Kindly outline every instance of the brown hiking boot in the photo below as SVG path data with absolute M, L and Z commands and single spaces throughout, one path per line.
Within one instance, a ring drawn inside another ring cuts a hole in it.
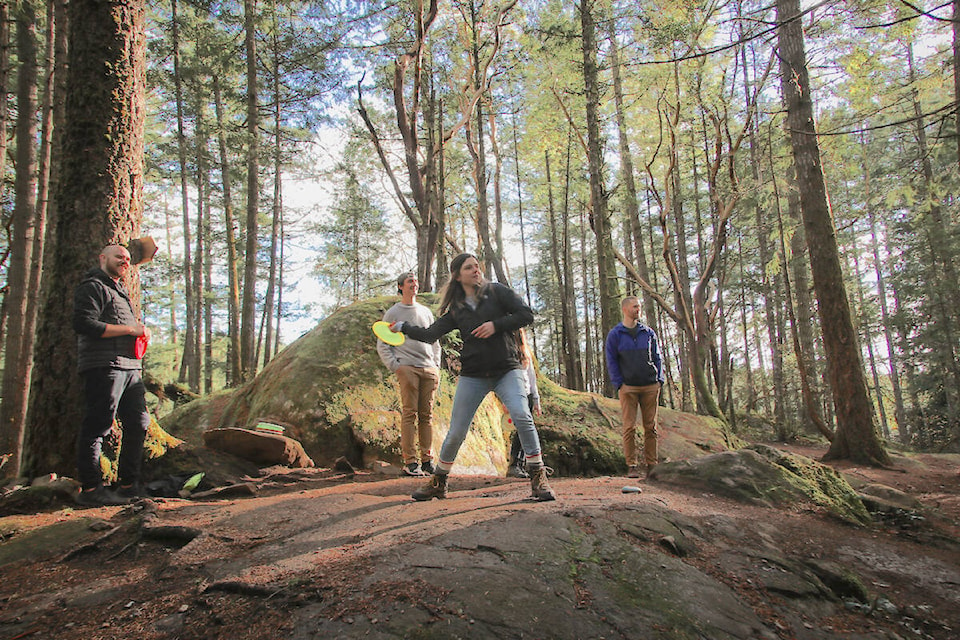
M 532 497 L 538 501 L 552 501 L 556 499 L 555 494 L 548 484 L 547 477 L 549 473 L 552 473 L 552 469 L 542 465 L 528 465 L 527 470 L 530 476 Z
M 447 497 L 447 486 L 448 474 L 434 473 L 425 485 L 415 491 L 411 497 L 417 501 L 426 501 L 435 497 L 439 499 L 443 499 Z

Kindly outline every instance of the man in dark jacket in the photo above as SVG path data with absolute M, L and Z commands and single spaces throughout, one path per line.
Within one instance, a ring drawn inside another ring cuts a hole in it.
M 646 473 L 658 462 L 658 441 L 657 418 L 660 389 L 664 381 L 661 356 L 655 331 L 639 322 L 640 302 L 637 297 L 631 296 L 624 299 L 621 304 L 623 321 L 614 327 L 608 334 L 605 344 L 606 359 L 611 382 L 618 392 L 622 416 L 622 436 L 625 459 L 628 466 L 628 477 L 635 478 L 641 476 L 636 443 L 636 421 L 638 404 L 641 412 L 644 434 L 644 458 Z
M 85 411 L 78 439 L 78 475 L 83 488 L 77 498 L 77 503 L 89 505 L 123 504 L 141 491 L 139 483 L 143 444 L 150 420 L 145 401 L 145 390 L 141 375 L 141 354 L 136 351 L 137 338 L 149 339 L 150 331 L 137 316 L 122 279 L 130 269 L 131 257 L 127 249 L 117 244 L 104 247 L 99 256 L 99 267 L 89 271 L 75 291 L 73 325 L 78 337 L 78 368 L 82 379 Z M 119 418 L 122 428 L 122 438 L 118 466 L 118 489 L 116 493 L 103 486 L 100 459 L 103 439 L 109 434 L 115 418 Z

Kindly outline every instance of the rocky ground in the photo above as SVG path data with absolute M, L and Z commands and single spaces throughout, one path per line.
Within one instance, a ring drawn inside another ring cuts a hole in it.
M 144 501 L 134 506 L 82 509 L 60 504 L 40 513 L 0 517 L 0 639 L 320 638 L 954 638 L 960 636 L 960 456 L 922 456 L 898 457 L 895 470 L 837 465 L 854 486 L 887 496 L 874 504 L 874 521 L 865 527 L 846 522 L 809 503 L 777 508 L 743 503 L 656 477 L 641 482 L 619 477 L 555 478 L 556 503 L 527 502 L 529 486 L 523 481 L 483 476 L 453 476 L 449 499 L 415 504 L 408 496 L 420 481 L 373 473 L 348 474 L 326 469 L 278 470 L 251 483 L 255 497 Z M 816 459 L 823 449 L 793 449 Z M 640 493 L 623 493 L 625 485 L 638 485 Z

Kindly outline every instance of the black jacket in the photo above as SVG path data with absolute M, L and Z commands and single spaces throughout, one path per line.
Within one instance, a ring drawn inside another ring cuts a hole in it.
M 498 377 L 514 369 L 522 368 L 519 359 L 516 330 L 533 323 L 533 312 L 512 289 L 498 283 L 490 283 L 484 287 L 476 310 L 465 303 L 448 311 L 427 328 L 405 323 L 400 330 L 409 337 L 422 342 L 433 342 L 454 329 L 459 329 L 463 344 L 461 355 L 461 375 L 472 377 Z M 497 333 L 486 339 L 475 338 L 470 332 L 487 321 L 493 321 Z
M 133 336 L 101 337 L 107 324 L 127 325 L 132 326 L 138 323 L 131 301 L 125 287 L 111 278 L 101 268 L 94 268 L 87 273 L 75 291 L 74 302 L 73 327 L 78 336 L 78 368 L 80 372 L 99 367 L 133 370 L 142 369 L 141 361 L 134 356 L 134 345 L 137 338 Z

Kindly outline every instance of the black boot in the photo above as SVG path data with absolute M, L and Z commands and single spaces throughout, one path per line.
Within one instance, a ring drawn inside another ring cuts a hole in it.
M 519 478 L 526 478 L 530 476 L 526 471 L 522 462 L 518 459 L 512 459 L 506 473 L 506 477 Z

